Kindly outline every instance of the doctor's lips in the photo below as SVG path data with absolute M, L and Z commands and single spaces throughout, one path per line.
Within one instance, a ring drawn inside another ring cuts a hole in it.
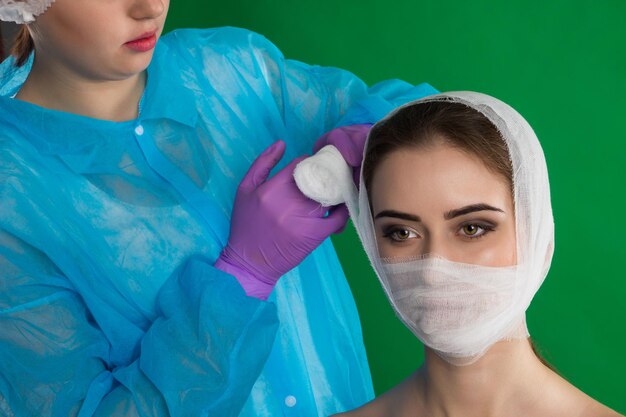
M 156 35 L 157 31 L 153 29 L 153 31 L 143 33 L 143 34 L 133 40 L 125 43 L 124 45 L 133 50 L 139 52 L 146 52 L 153 49 L 156 45 L 157 39 Z

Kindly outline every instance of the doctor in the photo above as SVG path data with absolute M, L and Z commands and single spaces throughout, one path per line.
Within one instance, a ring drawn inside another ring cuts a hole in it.
M 358 406 L 373 396 L 356 309 L 328 235 L 343 228 L 348 214 L 342 205 L 327 212 L 298 192 L 292 179 L 293 167 L 314 144 L 335 143 L 358 170 L 368 126 L 398 104 L 435 92 L 430 86 L 391 81 L 370 88 L 349 72 L 285 60 L 277 48 L 260 35 L 241 29 L 177 30 L 161 38 L 169 0 L 0 0 L 0 18 L 24 24 L 12 56 L 0 68 L 0 411 L 17 416 L 218 416 L 326 415 Z

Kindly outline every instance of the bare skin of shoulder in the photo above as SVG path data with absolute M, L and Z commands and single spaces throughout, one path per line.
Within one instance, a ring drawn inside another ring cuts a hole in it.
M 503 417 L 624 417 L 585 394 L 542 363 L 525 345 L 525 341 L 499 343 L 483 358 L 475 364 L 464 367 L 457 367 L 447 364 L 431 352 L 427 352 L 425 364 L 402 382 L 374 400 L 355 410 L 335 415 L 340 417 Z M 505 363 L 499 363 L 505 358 Z

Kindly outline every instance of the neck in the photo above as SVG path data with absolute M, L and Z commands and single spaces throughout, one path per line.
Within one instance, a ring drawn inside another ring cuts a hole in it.
M 15 98 L 25 101 L 53 110 L 62 111 L 98 119 L 117 121 L 125 121 L 135 119 L 138 115 L 138 104 L 144 91 L 146 76 L 144 71 L 121 80 L 100 80 L 87 77 L 45 60 L 36 56 L 31 70 L 24 84 Z
M 477 362 L 464 366 L 455 366 L 442 359 L 433 351 L 427 348 L 425 365 L 416 373 L 415 382 L 424 407 L 428 411 L 426 415 L 452 417 L 458 416 L 471 417 L 485 417 L 507 415 L 521 415 L 520 410 L 527 409 L 540 398 L 542 382 L 548 378 L 550 372 L 535 355 L 528 339 L 517 339 L 515 340 L 498 342 L 482 357 Z

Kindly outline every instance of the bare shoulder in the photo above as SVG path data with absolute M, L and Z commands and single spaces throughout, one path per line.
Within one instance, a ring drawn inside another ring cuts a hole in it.
M 414 416 L 415 409 L 411 403 L 415 396 L 411 394 L 411 386 L 412 378 L 410 377 L 404 381 L 378 397 L 364 405 L 354 410 L 334 415 L 333 417 L 403 417 L 409 415 Z
M 552 402 L 553 405 L 556 405 L 556 409 L 552 409 L 550 413 L 546 414 L 552 416 L 559 415 L 575 417 L 626 417 L 604 405 L 559 376 L 561 380 L 560 388 L 557 395 L 553 398 L 560 398 L 564 401 Z
M 624 416 L 595 400 L 589 397 L 588 396 L 589 401 L 583 412 L 581 413 L 581 417 L 624 417 Z
M 353 410 L 342 413 L 336 414 L 330 417 L 380 417 L 388 415 L 389 411 L 386 405 L 386 401 L 383 400 L 383 396 L 376 398 L 362 406 Z

